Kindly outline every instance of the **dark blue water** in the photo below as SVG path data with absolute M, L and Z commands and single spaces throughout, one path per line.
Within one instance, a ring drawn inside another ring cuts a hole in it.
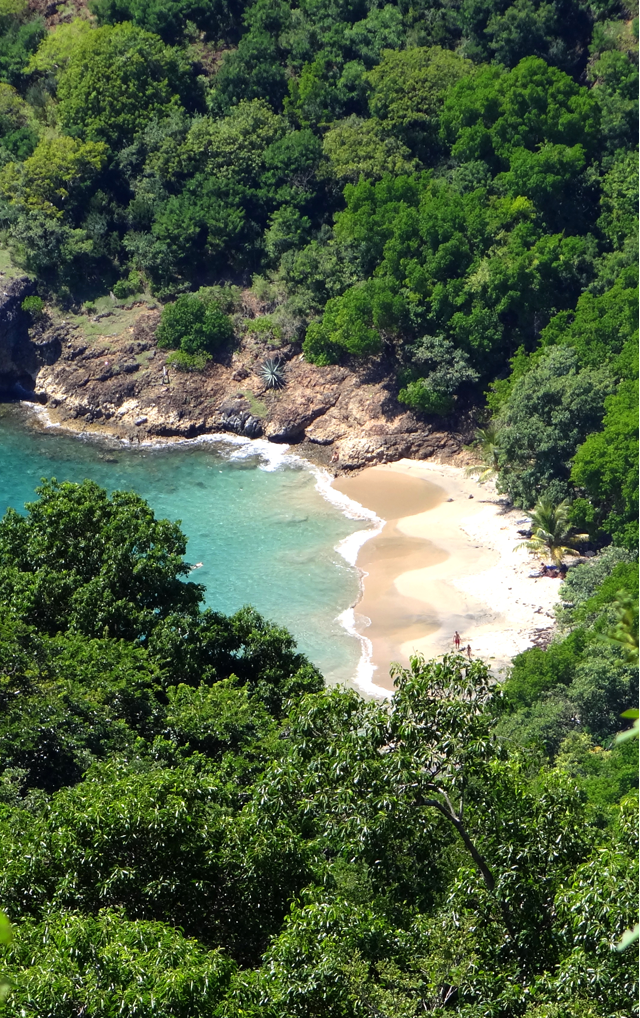
M 138 448 L 73 436 L 55 428 L 44 428 L 34 412 L 20 405 L 0 405 L 0 514 L 9 506 L 21 510 L 33 497 L 42 477 L 79 481 L 89 477 L 108 489 L 132 489 L 149 501 L 157 516 L 180 521 L 188 538 L 187 561 L 202 564 L 192 577 L 207 586 L 207 604 L 218 611 L 232 612 L 245 604 L 253 604 L 264 616 L 289 628 L 302 649 L 330 681 L 347 681 L 354 675 L 360 655 L 360 643 L 347 633 L 336 618 L 356 600 L 358 592 L 358 574 L 335 549 L 340 542 L 368 524 L 347 517 L 320 493 L 323 479 L 300 460 L 265 442 L 238 444 L 207 442 Z

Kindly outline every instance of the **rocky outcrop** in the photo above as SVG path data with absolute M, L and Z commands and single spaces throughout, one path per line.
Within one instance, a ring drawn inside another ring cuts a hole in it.
M 28 277 L 18 277 L 0 285 L 0 391 L 5 392 L 19 386 L 27 390 L 31 390 L 40 365 L 29 338 L 29 316 L 22 311 L 22 301 L 36 290 L 34 284 Z
M 35 283 L 26 276 L 8 281 L 0 291 L 0 392 L 20 395 L 33 392 L 36 386 L 38 375 L 43 366 L 53 365 L 61 355 L 63 344 L 67 339 L 68 331 L 65 324 L 52 325 L 47 318 L 34 326 L 29 315 L 22 310 L 22 301 L 35 292 Z
M 58 356 L 53 348 L 48 362 L 42 349 L 37 382 L 40 398 L 46 402 L 54 419 L 78 430 L 112 434 L 127 439 L 192 438 L 206 433 L 225 432 L 252 438 L 264 437 L 273 442 L 296 444 L 307 455 L 338 473 L 405 457 L 454 458 L 471 435 L 458 425 L 446 429 L 410 412 L 397 401 L 392 365 L 382 359 L 364 364 L 322 367 L 308 364 L 292 346 L 278 352 L 286 362 L 286 386 L 276 390 L 266 387 L 259 370 L 267 351 L 248 345 L 228 352 L 200 373 L 178 373 L 167 361 L 167 351 L 159 350 L 154 339 L 159 317 L 158 310 L 141 307 L 120 334 L 113 335 L 114 312 L 106 312 L 105 321 L 112 333 L 84 339 L 78 326 L 71 322 L 59 337 Z

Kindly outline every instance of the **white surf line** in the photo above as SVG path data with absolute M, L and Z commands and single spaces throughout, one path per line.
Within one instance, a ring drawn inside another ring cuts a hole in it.
M 56 428 L 63 428 L 62 424 L 53 421 L 46 407 L 39 403 L 26 400 L 19 400 L 20 405 L 27 407 L 36 416 L 42 418 L 45 427 L 53 429 Z
M 357 631 L 354 607 L 350 607 L 340 614 L 336 620 L 340 623 L 350 636 L 354 637 L 361 643 L 361 656 L 352 682 L 364 693 L 377 698 L 386 699 L 392 695 L 390 691 L 374 683 L 373 678 L 376 666 L 372 663 L 373 646 L 369 638 Z M 366 616 L 359 616 L 363 619 L 370 623 Z
M 359 582 L 359 602 L 364 591 L 364 581 L 368 573 L 356 565 L 359 551 L 366 542 L 379 534 L 387 522 L 374 512 L 331 486 L 334 477 L 328 470 L 310 465 L 317 478 L 316 488 L 323 497 L 342 512 L 347 518 L 370 521 L 371 526 L 348 535 L 336 545 L 335 549 L 348 564 L 357 570 Z M 355 674 L 352 678 L 353 684 L 369 695 L 384 698 L 389 698 L 389 691 L 373 682 L 375 669 L 372 660 L 372 642 L 356 629 L 355 604 L 338 615 L 336 620 L 350 636 L 360 641 L 361 655 Z M 361 615 L 366 625 L 370 625 L 370 621 L 366 616 Z
M 192 438 L 154 439 L 135 441 L 119 436 L 82 432 L 52 420 L 45 405 L 24 401 L 19 401 L 41 417 L 48 428 L 58 428 L 81 440 L 107 444 L 119 444 L 129 449 L 205 445 L 228 446 L 230 460 L 240 460 L 256 456 L 260 459 L 259 469 L 271 472 L 285 467 L 302 466 L 316 477 L 316 489 L 322 497 L 348 518 L 369 521 L 374 525 L 346 536 L 334 548 L 349 565 L 357 570 L 361 598 L 367 573 L 356 565 L 358 554 L 363 544 L 380 533 L 386 522 L 375 513 L 332 487 L 334 476 L 329 471 L 290 451 L 290 445 L 272 443 L 263 438 L 253 439 L 227 432 L 203 435 Z M 341 613 L 335 619 L 349 635 L 360 642 L 361 654 L 352 682 L 365 693 L 378 697 L 387 698 L 390 692 L 373 682 L 375 667 L 372 662 L 372 645 L 369 639 L 356 630 L 354 604 Z M 368 626 L 371 622 L 365 616 L 361 616 Z
M 332 487 L 334 476 L 327 470 L 318 466 L 296 453 L 291 453 L 289 445 L 271 443 L 264 439 L 249 439 L 235 436 L 236 449 L 231 455 L 231 459 L 243 459 L 257 454 L 261 460 L 260 469 L 272 471 L 286 467 L 299 466 L 313 474 L 316 479 L 316 489 L 322 497 L 349 519 L 366 520 L 373 525 L 346 536 L 334 548 L 349 565 L 357 571 L 359 583 L 359 601 L 362 595 L 364 579 L 368 574 L 356 565 L 358 554 L 364 543 L 381 532 L 386 522 L 374 512 Z M 356 630 L 354 604 L 337 616 L 336 620 L 351 637 L 357 639 L 361 648 L 361 655 L 351 682 L 368 695 L 385 698 L 389 697 L 389 691 L 373 683 L 375 667 L 372 662 L 372 645 L 369 639 Z M 224 436 L 208 436 L 208 439 L 224 440 Z M 371 621 L 362 616 L 368 626 Z

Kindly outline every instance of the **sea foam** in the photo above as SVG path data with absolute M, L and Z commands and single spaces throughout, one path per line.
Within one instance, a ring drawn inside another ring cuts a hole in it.
M 332 487 L 334 477 L 329 470 L 314 464 L 291 450 L 291 445 L 273 443 L 264 438 L 252 439 L 227 432 L 187 438 L 128 440 L 65 428 L 51 419 L 46 407 L 25 401 L 24 405 L 39 418 L 46 429 L 58 429 L 91 444 L 121 445 L 126 448 L 141 448 L 215 446 L 217 454 L 230 461 L 257 459 L 257 468 L 268 473 L 289 469 L 306 470 L 314 476 L 316 489 L 322 497 L 349 520 L 361 520 L 368 525 L 340 540 L 333 548 L 349 567 L 357 570 L 361 589 L 366 572 L 357 567 L 358 554 L 364 543 L 380 533 L 385 523 L 376 513 Z M 348 635 L 360 644 L 360 658 L 351 680 L 364 694 L 382 696 L 388 694 L 373 682 L 375 668 L 372 662 L 372 642 L 356 629 L 356 613 L 353 605 L 339 614 L 335 620 Z M 364 616 L 358 616 L 358 620 L 368 624 Z

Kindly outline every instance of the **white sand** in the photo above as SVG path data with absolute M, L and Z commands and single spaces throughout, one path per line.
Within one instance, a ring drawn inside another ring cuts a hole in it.
M 473 656 L 483 658 L 499 675 L 515 655 L 530 647 L 538 633 L 553 626 L 560 579 L 528 577 L 538 571 L 539 561 L 525 549 L 513 550 L 524 538 L 516 532 L 527 527 L 527 514 L 521 510 L 505 511 L 492 483 L 481 484 L 461 468 L 424 461 L 403 460 L 374 469 L 377 475 L 388 484 L 381 471 L 397 472 L 430 481 L 445 490 L 445 499 L 433 508 L 415 515 L 400 517 L 394 527 L 397 533 L 427 541 L 440 552 L 430 564 L 396 575 L 387 593 L 398 596 L 393 612 L 394 625 L 403 602 L 406 606 L 406 618 L 416 618 L 416 604 L 421 605 L 422 635 L 411 632 L 411 638 L 394 646 L 394 659 L 406 665 L 410 655 L 419 652 L 431 658 L 453 650 L 453 633 L 458 630 L 464 647 L 470 644 Z M 376 641 L 376 626 L 361 616 L 361 633 L 373 641 L 373 682 L 387 691 L 391 685 L 388 679 L 390 641 Z M 376 562 L 366 565 L 371 572 L 371 583 L 376 582 Z M 367 598 L 367 578 L 365 574 L 363 607 Z
M 428 656 L 435 656 L 450 650 L 453 631 L 459 630 L 464 645 L 471 644 L 473 654 L 491 662 L 493 669 L 503 669 L 514 656 L 531 646 L 536 634 L 553 626 L 560 580 L 546 577 L 530 578 L 530 573 L 538 571 L 538 559 L 525 548 L 514 550 L 524 540 L 517 530 L 527 528 L 527 515 L 521 510 L 503 511 L 492 484 L 480 484 L 460 468 L 423 462 L 401 461 L 391 467 L 434 481 L 444 487 L 453 502 L 445 502 L 426 513 L 400 520 L 398 529 L 409 536 L 428 538 L 450 553 L 446 561 L 424 569 L 405 573 L 395 579 L 396 589 L 405 596 L 420 597 L 435 608 L 440 629 L 419 640 L 402 646 L 405 655 L 419 651 Z

